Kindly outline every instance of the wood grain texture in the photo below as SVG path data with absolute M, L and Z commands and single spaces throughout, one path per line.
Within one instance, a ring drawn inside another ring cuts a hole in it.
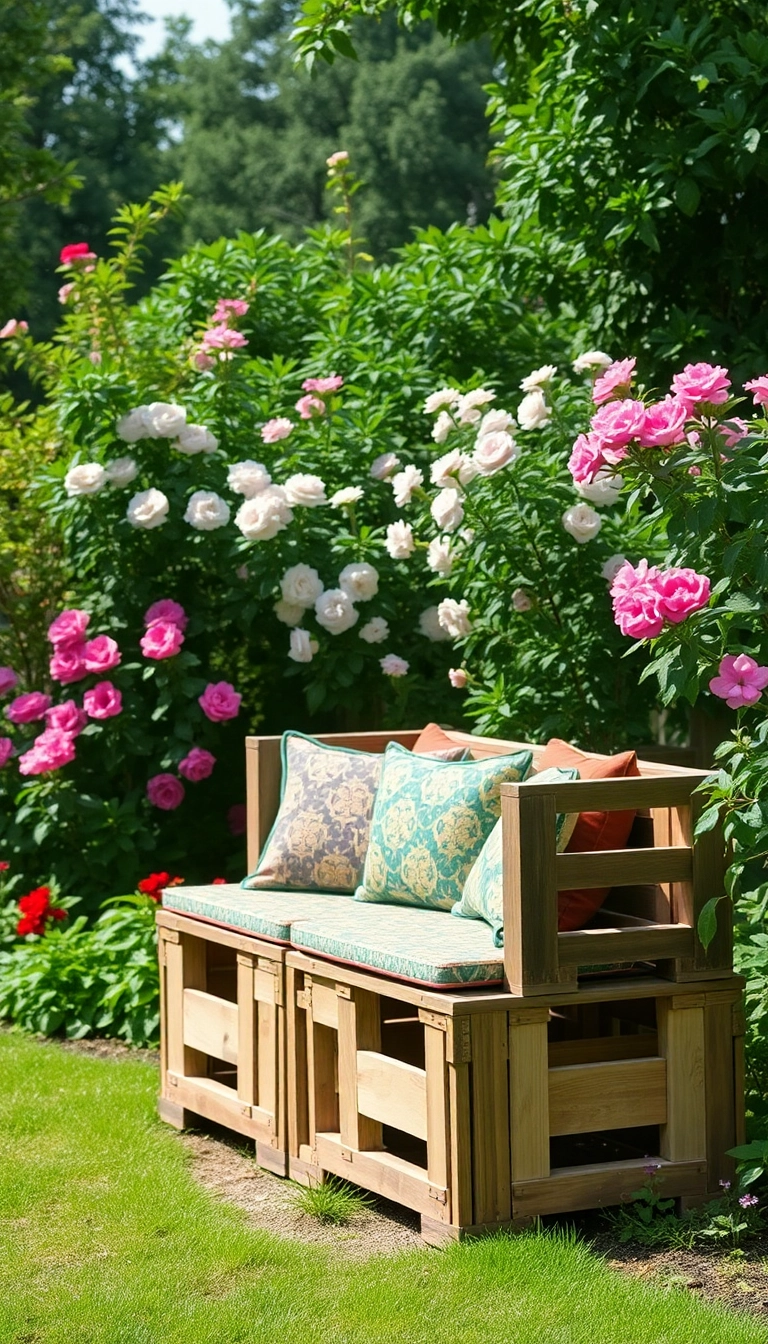
M 339 1126 L 342 1144 L 357 1151 L 382 1148 L 381 1122 L 359 1114 L 357 1086 L 358 1050 L 380 1051 L 380 1002 L 378 996 L 359 990 L 353 990 L 349 998 L 338 996 L 338 1056 Z
M 732 1005 L 726 1001 L 712 1002 L 709 995 L 703 1010 L 704 1026 L 706 1120 L 706 1152 L 708 1167 L 708 1189 L 715 1194 L 720 1180 L 733 1180 L 735 1168 L 734 1159 L 727 1156 L 727 1150 L 735 1146 L 737 1139 L 737 1107 L 743 1106 L 743 1098 L 735 1098 L 735 1071 Z
M 234 1064 L 238 1061 L 238 1005 L 201 991 L 185 987 L 183 994 L 184 1044 L 194 1050 Z
M 435 1196 L 435 1192 L 447 1197 L 447 1191 L 436 1192 L 426 1171 L 388 1152 L 351 1151 L 343 1144 L 338 1133 L 318 1133 L 316 1137 L 316 1152 L 318 1165 L 322 1170 L 330 1172 L 425 1215 L 436 1218 L 440 1205 Z
M 519 792 L 523 786 L 502 785 L 503 906 L 505 935 L 504 944 L 504 965 L 505 979 L 511 992 L 520 995 L 545 993 L 559 982 L 557 919 L 555 811 L 553 796 L 544 788 L 524 795 Z
M 499 1012 L 473 1016 L 472 1021 L 472 1156 L 473 1222 L 480 1223 L 504 1221 L 511 1216 L 510 1189 L 509 1106 L 507 1062 L 508 1050 L 508 1030 L 506 1013 Z
M 206 981 L 205 944 L 188 934 L 182 934 L 178 943 L 166 943 L 167 1036 L 168 1044 L 168 1070 L 181 1075 L 202 1076 L 207 1072 L 207 1054 L 184 1045 L 184 988 L 205 989 Z
M 689 803 L 692 790 L 707 776 L 707 772 L 686 772 L 666 775 L 666 769 L 664 775 L 652 777 L 618 777 L 605 780 L 582 780 L 557 784 L 511 783 L 501 785 L 502 797 L 506 794 L 523 796 L 537 792 L 554 798 L 556 812 L 603 811 L 635 810 L 684 806 Z
M 621 1036 L 598 1037 L 550 1042 L 548 1049 L 550 1067 L 624 1059 L 634 1059 L 655 1056 L 659 1053 L 657 1032 L 644 1032 L 637 1034 Z
M 374 1051 L 357 1050 L 357 1109 L 361 1115 L 401 1130 L 423 1140 L 427 1140 L 427 1074 L 425 1070 Z
M 286 1101 L 287 1147 L 289 1158 L 298 1157 L 300 1145 L 309 1143 L 308 1065 L 307 1060 L 307 1017 L 305 1012 L 298 1007 L 298 995 L 303 987 L 303 976 L 288 966 L 286 973 Z
M 641 1058 L 554 1067 L 549 1070 L 549 1131 L 552 1136 L 609 1130 L 664 1123 L 667 1117 L 666 1064 L 664 1058 Z
M 605 963 L 664 959 L 690 956 L 693 950 L 694 934 L 691 928 L 681 925 L 649 925 L 612 930 L 608 929 L 594 929 L 562 933 L 557 935 L 560 961 L 564 964 L 581 965 L 599 965 Z
M 309 1144 L 313 1146 L 315 1133 L 319 1130 L 339 1130 L 339 1108 L 337 1088 L 338 1048 L 338 1034 L 329 1028 L 314 1023 L 309 1009 L 307 1017 L 308 1116 Z
M 435 1187 L 450 1190 L 449 1086 L 446 1053 L 446 1031 L 428 1024 L 423 1027 L 424 1033 L 426 1084 L 426 1129 L 428 1174 L 430 1182 Z M 442 1211 L 442 1221 L 451 1221 L 450 1199 L 446 1198 Z
M 629 1200 L 642 1183 L 644 1166 L 649 1162 L 647 1157 L 630 1161 L 559 1168 L 553 1168 L 549 1179 L 515 1183 L 513 1187 L 513 1212 L 515 1217 L 567 1212 L 616 1204 Z M 706 1191 L 706 1163 L 702 1161 L 669 1163 L 660 1161 L 657 1174 L 663 1195 L 670 1197 L 700 1195 Z
M 448 1063 L 449 1119 L 450 1157 L 450 1206 L 452 1223 L 458 1225 L 469 1225 L 473 1222 L 471 1111 L 469 1069 L 469 1064 Z
M 667 1119 L 660 1136 L 660 1149 L 662 1156 L 673 1161 L 700 1159 L 707 1157 L 705 1094 L 705 1056 L 703 1008 L 699 996 L 692 996 L 688 1001 L 691 1006 L 678 1006 L 668 1001 L 660 1001 L 657 1005 L 659 1050 L 667 1064 Z
M 509 1079 L 511 1175 L 513 1181 L 546 1177 L 550 1169 L 549 1146 L 550 1131 L 548 1077 L 548 1035 L 546 1022 L 518 1023 L 513 1012 L 509 1017 Z
M 690 848 L 680 847 L 633 849 L 578 853 L 561 853 L 556 856 L 555 864 L 557 889 L 561 891 L 579 888 L 592 888 L 652 884 L 669 881 L 687 881 L 691 879 L 693 868 L 693 856 Z

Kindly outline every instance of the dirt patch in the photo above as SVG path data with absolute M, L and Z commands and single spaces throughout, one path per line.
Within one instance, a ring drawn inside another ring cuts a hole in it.
M 99 1038 L 68 1039 L 64 1038 L 57 1038 L 56 1042 L 66 1051 L 83 1054 L 98 1058 L 118 1061 L 123 1060 L 127 1061 L 138 1060 L 159 1066 L 159 1051 L 154 1049 L 134 1048 L 116 1040 Z

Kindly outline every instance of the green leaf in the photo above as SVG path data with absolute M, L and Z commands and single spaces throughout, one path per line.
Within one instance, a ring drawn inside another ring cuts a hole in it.
M 674 189 L 675 202 L 682 213 L 689 217 L 694 215 L 700 202 L 701 192 L 695 180 L 689 176 L 679 179 Z
M 726 898 L 721 896 L 710 899 L 705 905 L 700 913 L 697 928 L 698 937 L 705 949 L 709 947 L 717 931 L 717 906 L 720 900 Z

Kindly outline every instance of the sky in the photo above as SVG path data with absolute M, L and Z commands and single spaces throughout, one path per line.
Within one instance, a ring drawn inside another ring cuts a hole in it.
M 163 45 L 164 27 L 163 20 L 166 15 L 178 16 L 185 15 L 193 21 L 193 40 L 200 42 L 209 38 L 221 40 L 227 37 L 230 31 L 229 10 L 224 0 L 141 0 L 140 8 L 151 17 L 153 23 L 143 25 L 141 32 L 142 42 L 141 56 L 147 57 L 156 53 Z

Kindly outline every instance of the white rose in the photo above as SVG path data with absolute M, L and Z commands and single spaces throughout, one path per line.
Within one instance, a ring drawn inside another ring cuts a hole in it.
M 578 374 L 593 369 L 598 370 L 608 368 L 613 361 L 611 356 L 600 351 L 595 350 L 585 352 L 573 361 L 573 368 Z
M 598 507 L 610 506 L 616 503 L 624 484 L 624 480 L 621 475 L 614 475 L 605 471 L 599 471 L 592 482 L 584 482 L 576 484 L 576 489 L 580 495 Z
M 192 424 L 187 424 L 181 431 L 176 442 L 173 446 L 179 451 L 188 455 L 192 455 L 203 452 L 208 453 L 212 452 L 218 447 L 218 439 L 204 426 Z
M 477 471 L 471 459 L 457 449 L 453 449 L 435 461 L 432 465 L 430 474 L 432 483 L 441 488 L 454 487 L 457 479 L 462 486 L 469 483 L 477 476 Z
M 420 613 L 419 621 L 419 631 L 432 642 L 443 642 L 451 637 L 441 624 L 437 606 L 431 606 Z
M 303 618 L 306 609 L 304 606 L 291 603 L 281 598 L 274 605 L 274 611 L 278 620 L 290 627 L 298 626 Z
M 521 381 L 520 388 L 525 392 L 529 392 L 537 388 L 544 386 L 550 382 L 557 372 L 556 366 L 550 365 L 545 365 L 535 370 Z
M 514 461 L 519 453 L 519 447 L 511 435 L 504 430 L 482 435 L 477 439 L 472 459 L 477 472 L 484 477 L 491 477 Z
M 374 567 L 366 562 L 352 562 L 343 569 L 339 576 L 339 588 L 348 595 L 351 601 L 367 601 L 372 599 L 378 591 L 378 573 Z
M 427 397 L 424 404 L 424 413 L 431 414 L 445 407 L 453 406 L 459 399 L 460 394 L 457 389 L 448 388 L 444 388 L 434 392 Z
M 385 641 L 389 635 L 389 626 L 387 621 L 381 617 L 373 617 L 359 630 L 359 637 L 369 644 L 379 643 Z
M 67 472 L 64 481 L 66 492 L 69 497 L 75 497 L 94 494 L 100 491 L 108 481 L 107 472 L 102 465 L 95 463 L 84 463 L 73 467 Z
M 393 654 L 388 654 L 380 660 L 380 665 L 383 673 L 388 676 L 395 677 L 405 676 L 409 669 L 409 663 L 405 660 L 397 655 Z
M 611 584 L 622 567 L 627 563 L 624 555 L 618 554 L 614 554 L 605 561 L 601 569 L 601 574 L 608 583 Z
M 478 428 L 478 437 L 493 433 L 507 431 L 516 426 L 515 418 L 506 411 L 497 408 L 491 410 L 484 415 Z
M 479 408 L 495 400 L 495 392 L 480 388 L 469 392 L 459 399 L 456 413 L 459 426 L 463 427 L 477 423 L 481 417 L 481 412 Z
M 457 490 L 452 488 L 446 488 L 440 491 L 432 504 L 430 512 L 440 531 L 453 532 L 459 526 L 464 516 L 464 511 L 460 496 Z
M 424 478 L 422 472 L 413 465 L 407 465 L 403 470 L 399 472 L 392 478 L 390 483 L 393 489 L 395 504 L 399 509 L 410 503 L 414 490 L 422 486 Z
M 313 607 L 318 597 L 322 594 L 324 586 L 317 571 L 312 567 L 304 563 L 299 563 L 288 569 L 280 581 L 280 585 L 283 598 L 287 603 L 298 606 L 303 609 Z
M 427 563 L 430 569 L 443 576 L 448 576 L 451 572 L 454 560 L 449 539 L 437 537 L 430 542 L 427 552 Z
M 149 435 L 146 416 L 149 408 L 145 405 L 141 405 L 122 417 L 116 424 L 116 434 L 127 443 L 133 443 Z
M 517 413 L 518 422 L 521 429 L 528 430 L 542 427 L 549 423 L 549 408 L 541 391 L 537 388 L 527 394 L 520 403 Z
M 278 486 L 270 486 L 241 505 L 235 518 L 235 524 L 248 540 L 271 540 L 292 521 L 293 514 L 287 502 L 285 490 Z
M 327 504 L 324 481 L 317 476 L 304 473 L 299 473 L 290 477 L 285 483 L 284 487 L 288 503 L 295 506 L 312 507 Z
M 522 588 L 518 588 L 513 591 L 511 599 L 514 610 L 519 613 L 524 613 L 530 610 L 532 606 L 532 602 L 527 592 Z
M 196 529 L 208 531 L 216 529 L 226 525 L 230 519 L 230 508 L 227 502 L 215 492 L 209 491 L 196 491 L 190 496 L 184 516 L 184 521 Z
M 315 613 L 318 623 L 334 635 L 338 635 L 349 629 L 357 622 L 359 614 L 353 605 L 347 593 L 340 589 L 329 589 L 318 597 L 315 603 Z
M 370 474 L 373 479 L 380 480 L 387 480 L 400 464 L 400 459 L 392 452 L 387 452 L 377 457 L 372 464 L 370 470 Z
M 147 405 L 144 415 L 147 436 L 155 438 L 173 438 L 179 436 L 186 423 L 186 410 L 182 407 L 172 403 L 154 402 Z
M 243 495 L 246 499 L 250 499 L 271 485 L 271 476 L 264 465 L 252 460 L 247 460 L 231 464 L 228 471 L 227 482 L 228 487 L 235 492 Z
M 363 498 L 364 492 L 361 487 L 350 486 L 342 488 L 337 491 L 331 496 L 330 501 L 331 506 L 339 508 L 352 507 Z
M 442 445 L 446 440 L 448 436 L 456 427 L 455 423 L 451 415 L 445 411 L 441 411 L 436 420 L 432 430 L 432 437 L 435 442 Z
M 598 513 L 587 504 L 576 504 L 564 512 L 562 516 L 562 524 L 565 529 L 579 544 L 583 544 L 595 538 L 602 527 L 602 520 Z
M 303 629 L 296 628 L 291 631 L 290 640 L 290 647 L 288 655 L 292 660 L 298 663 L 310 663 L 314 655 L 318 650 L 319 646 L 318 642 L 310 636 L 309 632 Z
M 133 526 L 148 529 L 152 529 L 163 524 L 168 514 L 169 508 L 169 501 L 164 493 L 154 488 L 150 488 L 133 496 L 129 503 L 126 516 L 128 520 Z
M 138 472 L 138 468 L 135 460 L 127 456 L 116 459 L 107 464 L 106 475 L 109 483 L 119 488 L 130 484 L 135 478 Z
M 415 543 L 411 526 L 400 519 L 387 526 L 385 546 L 390 557 L 394 559 L 406 559 L 415 551 Z
M 458 600 L 447 598 L 440 603 L 437 610 L 440 624 L 450 637 L 456 639 L 465 637 L 471 632 L 472 624 L 469 618 L 469 606 L 466 599 Z

